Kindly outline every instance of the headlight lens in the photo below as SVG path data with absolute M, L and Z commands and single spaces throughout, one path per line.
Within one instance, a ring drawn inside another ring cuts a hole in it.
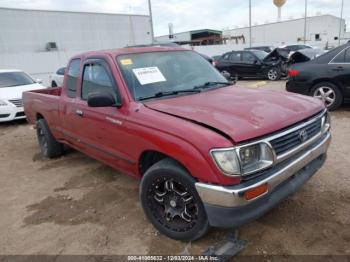
M 225 174 L 230 175 L 246 175 L 266 168 L 272 165 L 274 161 L 274 155 L 269 145 L 265 143 L 260 143 L 252 145 L 234 148 L 226 150 L 220 149 L 212 151 L 213 158 L 219 167 Z
M 232 150 L 216 150 L 212 151 L 212 154 L 215 161 L 220 169 L 226 174 L 232 175 L 236 175 L 240 174 L 240 167 L 238 159 L 236 153 L 234 149 L 230 149 Z
M 245 174 L 251 173 L 268 167 L 272 165 L 274 160 L 274 158 L 272 150 L 266 143 L 258 143 L 260 144 L 255 144 L 250 146 L 239 148 L 239 154 L 240 156 L 242 173 Z
M 4 106 L 9 105 L 5 102 L 7 101 L 1 100 L 0 101 L 0 106 Z

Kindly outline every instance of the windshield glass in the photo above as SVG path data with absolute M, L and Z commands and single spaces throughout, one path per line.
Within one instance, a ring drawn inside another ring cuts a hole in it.
M 267 52 L 259 50 L 253 50 L 250 52 L 252 52 L 261 60 L 263 60 L 268 54 Z
M 11 87 L 16 86 L 33 84 L 34 82 L 31 77 L 26 74 L 23 72 L 3 72 L 5 73 L 0 73 L 0 88 L 7 87 Z
M 141 98 L 153 96 L 160 92 L 172 92 L 182 90 L 190 90 L 209 82 L 228 82 L 225 77 L 220 74 L 210 63 L 198 54 L 192 51 L 167 51 L 165 52 L 156 52 L 122 55 L 117 57 L 118 64 L 121 69 L 124 79 L 129 89 L 135 100 L 139 100 Z

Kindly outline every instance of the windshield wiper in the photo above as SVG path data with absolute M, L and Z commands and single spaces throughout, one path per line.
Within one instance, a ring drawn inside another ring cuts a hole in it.
M 235 83 L 233 82 L 223 82 L 209 81 L 211 82 L 207 82 L 202 85 L 195 86 L 194 89 L 194 90 L 199 89 L 205 88 L 209 88 L 213 86 L 221 84 L 219 85 L 222 85 L 227 86 L 232 85 Z
M 180 93 L 197 93 L 201 92 L 201 90 L 191 89 L 183 89 L 185 90 L 180 90 L 168 91 L 155 93 L 154 95 L 149 96 L 141 97 L 137 99 L 138 101 L 150 99 L 154 98 L 158 98 L 166 96 L 176 95 Z

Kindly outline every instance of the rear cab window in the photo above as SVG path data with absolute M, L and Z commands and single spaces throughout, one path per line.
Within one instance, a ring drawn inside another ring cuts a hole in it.
M 67 76 L 67 96 L 72 98 L 76 98 L 77 79 L 79 75 L 81 60 L 82 59 L 78 58 L 72 60 L 69 66 Z

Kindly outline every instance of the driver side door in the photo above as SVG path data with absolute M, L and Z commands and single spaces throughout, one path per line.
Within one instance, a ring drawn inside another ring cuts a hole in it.
M 89 107 L 87 100 L 90 93 L 110 93 L 115 99 L 115 101 L 120 101 L 120 97 L 117 82 L 114 77 L 108 63 L 102 59 L 90 59 L 85 61 L 83 68 L 80 97 L 77 100 L 77 108 L 76 113 L 79 117 L 78 121 L 80 126 L 78 136 L 85 149 L 89 154 L 105 163 L 112 164 L 116 168 L 120 170 L 129 170 L 130 166 L 133 162 L 128 152 L 128 148 L 130 149 L 128 142 L 130 137 L 129 137 L 127 125 L 125 125 L 125 114 L 123 110 L 115 106 L 105 107 Z

